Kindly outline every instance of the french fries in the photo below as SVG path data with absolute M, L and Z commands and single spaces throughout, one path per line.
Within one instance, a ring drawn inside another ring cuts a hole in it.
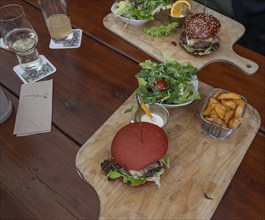
M 242 123 L 243 119 L 242 115 L 244 110 L 246 106 L 245 107 L 246 104 L 242 97 L 235 93 L 231 92 L 229 92 L 225 93 L 220 90 L 217 90 L 209 99 L 206 107 L 202 114 L 205 119 L 210 122 L 227 128 L 232 129 L 236 127 L 240 124 Z

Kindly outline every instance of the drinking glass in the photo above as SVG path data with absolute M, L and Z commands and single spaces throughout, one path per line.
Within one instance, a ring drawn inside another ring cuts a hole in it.
M 3 39 L 7 49 L 15 53 L 18 59 L 20 66 L 26 71 L 36 69 L 40 69 L 42 61 L 36 49 L 36 46 L 38 42 L 38 37 L 36 33 L 25 15 L 24 10 L 20 5 L 14 4 L 11 4 L 0 7 L 0 29 Z
M 51 37 L 56 43 L 63 43 L 63 42 L 71 40 L 73 36 L 73 30 L 72 32 L 71 22 L 67 12 L 67 8 L 66 1 L 64 0 L 38 0 L 40 6 L 46 23 Z

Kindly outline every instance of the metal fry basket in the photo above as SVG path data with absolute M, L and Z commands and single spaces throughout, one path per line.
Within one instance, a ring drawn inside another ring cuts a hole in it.
M 202 121 L 201 128 L 203 132 L 211 137 L 219 139 L 226 139 L 230 134 L 241 126 L 241 123 L 236 127 L 232 129 L 213 123 L 208 121 L 204 118 L 203 113 L 205 110 L 207 108 L 209 99 L 214 95 L 216 91 L 220 90 L 222 93 L 226 93 L 230 92 L 219 88 L 214 88 L 209 92 L 207 97 L 205 101 L 201 110 L 200 114 Z M 240 96 L 245 103 L 244 108 L 242 112 L 241 117 L 243 117 L 245 113 L 247 105 L 247 101 L 244 97 L 240 95 Z

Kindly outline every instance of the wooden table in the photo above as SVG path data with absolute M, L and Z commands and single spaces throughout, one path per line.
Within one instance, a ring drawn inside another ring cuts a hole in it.
M 0 5 L 15 3 L 22 5 L 32 25 L 38 34 L 39 40 L 37 47 L 40 54 L 44 55 L 57 67 L 57 72 L 46 78 L 54 80 L 53 115 L 53 123 L 52 132 L 48 133 L 18 138 L 12 135 L 13 131 L 20 88 L 22 82 L 13 71 L 13 67 L 18 64 L 15 55 L 5 50 L 0 50 L 0 83 L 14 104 L 14 110 L 10 118 L 0 126 L 0 137 L 1 157 L 0 161 L 1 197 L 1 208 L 0 213 L 1 219 L 9 218 L 18 219 L 67 219 L 96 219 L 99 215 L 100 202 L 96 193 L 91 186 L 83 182 L 76 172 L 74 162 L 77 151 L 89 138 L 136 89 L 137 83 L 134 76 L 139 70 L 138 63 L 151 58 L 144 53 L 105 29 L 102 22 L 103 18 L 110 12 L 111 0 L 87 1 L 68 1 L 68 7 L 73 27 L 83 29 L 82 44 L 80 48 L 68 50 L 51 50 L 48 46 L 50 38 L 42 15 L 36 0 L 1 0 Z M 199 80 L 212 86 L 234 91 L 245 96 L 249 103 L 257 109 L 262 119 L 261 126 L 247 153 L 212 218 L 217 219 L 264 219 L 264 157 L 265 125 L 264 121 L 265 57 L 236 44 L 233 49 L 240 55 L 258 63 L 259 69 L 256 74 L 250 77 L 246 76 L 229 64 L 217 63 L 211 64 L 201 70 L 198 74 Z

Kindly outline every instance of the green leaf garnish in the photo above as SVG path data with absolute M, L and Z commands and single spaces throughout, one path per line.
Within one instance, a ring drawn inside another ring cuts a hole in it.
M 117 169 L 112 169 L 112 170 L 108 172 L 107 177 L 112 178 L 110 179 L 115 179 L 120 177 L 123 175 L 116 170 Z
M 144 31 L 145 33 L 155 37 L 164 36 L 162 35 L 168 36 L 175 28 L 179 26 L 177 22 L 172 22 L 174 23 L 171 23 L 167 25 L 163 25 L 155 26 L 148 28 L 144 28 Z
M 124 114 L 132 112 L 132 111 L 134 107 L 134 106 L 133 104 L 130 108 L 125 110 L 124 113 Z
M 162 160 L 162 162 L 167 166 L 165 167 L 170 168 L 170 161 L 168 156 L 166 155 Z

